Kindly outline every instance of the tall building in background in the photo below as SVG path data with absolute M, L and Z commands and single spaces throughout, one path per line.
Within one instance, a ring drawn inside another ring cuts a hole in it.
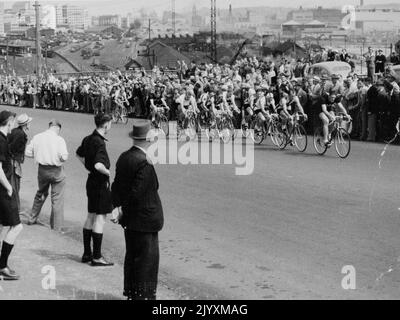
M 5 34 L 4 25 L 5 21 L 4 20 L 5 11 L 4 13 L 4 2 L 0 2 L 0 35 L 4 35 Z
M 114 26 L 121 27 L 122 20 L 120 15 L 101 15 L 103 16 L 99 16 L 99 18 L 98 25 L 103 27 Z
M 90 20 L 88 10 L 82 7 L 73 5 L 63 5 L 61 6 L 56 6 L 56 23 L 57 27 L 62 27 L 75 30 L 77 29 L 86 30 L 90 25 Z
M 51 5 L 43 5 L 45 6 L 41 7 L 42 12 L 41 15 L 41 24 L 42 28 L 47 28 L 56 29 L 57 25 L 56 14 L 56 7 Z

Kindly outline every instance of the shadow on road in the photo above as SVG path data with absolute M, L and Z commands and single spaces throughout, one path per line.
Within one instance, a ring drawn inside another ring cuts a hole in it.
M 70 260 L 76 262 L 81 263 L 81 257 L 76 255 L 71 254 L 59 253 L 47 250 L 35 249 L 31 251 L 38 255 L 39 255 L 48 259 L 54 261 Z

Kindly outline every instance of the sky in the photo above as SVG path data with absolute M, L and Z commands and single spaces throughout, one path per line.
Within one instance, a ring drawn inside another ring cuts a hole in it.
M 142 7 L 146 7 L 154 9 L 160 13 L 171 8 L 171 0 L 72 0 L 64 1 L 60 0 L 58 1 L 39 1 L 42 2 L 63 4 L 68 3 L 74 3 L 88 7 L 90 15 L 109 14 L 124 14 L 136 11 Z M 277 7 L 291 7 L 296 8 L 300 6 L 307 7 L 323 6 L 324 7 L 338 7 L 346 5 L 358 5 L 360 0 L 336 0 L 331 2 L 324 0 L 245 0 L 216 0 L 218 8 L 228 8 L 230 3 L 234 7 L 268 6 Z M 191 8 L 195 3 L 198 8 L 210 6 L 210 0 L 175 0 L 176 4 L 176 11 L 178 12 L 183 8 Z M 392 3 L 399 1 L 397 0 L 364 0 L 365 5 Z M 15 1 L 5 1 L 10 3 Z

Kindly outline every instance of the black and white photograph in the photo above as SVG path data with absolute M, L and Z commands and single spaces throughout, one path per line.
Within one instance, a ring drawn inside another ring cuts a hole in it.
M 163 316 L 208 318 L 226 314 L 237 320 L 251 313 L 250 301 L 349 300 L 400 300 L 400 80 L 400 2 L 387 0 L 245 0 L 96 0 L 4 1 L 0 2 L 0 301 L 32 300 L 125 301 L 151 301 L 146 317 Z M 203 301 L 191 309 L 178 303 Z

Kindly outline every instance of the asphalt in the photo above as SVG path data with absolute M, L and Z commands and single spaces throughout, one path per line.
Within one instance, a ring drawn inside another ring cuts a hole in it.
M 324 157 L 316 155 L 310 142 L 305 154 L 301 154 L 291 149 L 279 152 L 268 141 L 254 149 L 254 173 L 247 176 L 235 176 L 235 165 L 156 165 L 165 215 L 165 226 L 160 235 L 161 258 L 160 273 L 161 288 L 171 288 L 170 296 L 186 299 L 399 299 L 400 251 L 400 239 L 398 235 L 400 216 L 398 173 L 399 146 L 390 146 L 381 157 L 384 145 L 354 141 L 349 159 L 340 160 L 331 148 Z M 27 112 L 34 117 L 30 136 L 46 129 L 49 118 L 58 117 L 63 125 L 62 136 L 66 139 L 71 156 L 66 166 L 68 181 L 66 200 L 66 236 L 76 242 L 65 250 L 80 253 L 80 232 L 86 213 L 85 183 L 86 173 L 83 167 L 73 156 L 83 137 L 93 131 L 93 116 L 80 114 L 13 108 L 18 112 Z M 133 144 L 128 137 L 131 121 L 127 126 L 115 124 L 109 136 L 108 149 L 113 167 L 119 155 Z M 108 224 L 105 233 L 105 253 L 120 266 L 123 262 L 124 244 L 122 231 L 119 226 Z M 21 192 L 24 208 L 30 208 L 36 188 L 36 167 L 30 159 L 23 167 L 25 175 Z M 344 266 L 354 266 L 356 273 L 356 290 L 343 290 L 342 283 Z M 49 203 L 43 208 L 43 215 L 49 215 Z M 35 250 L 42 250 L 43 243 L 39 242 Z M 21 237 L 21 244 L 27 232 L 26 227 Z M 13 260 L 18 267 L 18 256 Z M 234 145 L 243 143 L 239 138 Z
M 118 264 L 112 267 L 102 268 L 93 267 L 88 264 L 81 263 L 81 253 L 80 242 L 71 239 L 69 232 L 64 234 L 52 231 L 46 225 L 25 227 L 21 236 L 18 240 L 10 260 L 10 267 L 16 270 L 21 278 L 17 281 L 0 281 L 0 300 L 120 300 L 124 299 L 122 294 L 123 268 Z M 158 292 L 158 299 L 163 300 L 177 299 L 172 290 L 160 285 Z

